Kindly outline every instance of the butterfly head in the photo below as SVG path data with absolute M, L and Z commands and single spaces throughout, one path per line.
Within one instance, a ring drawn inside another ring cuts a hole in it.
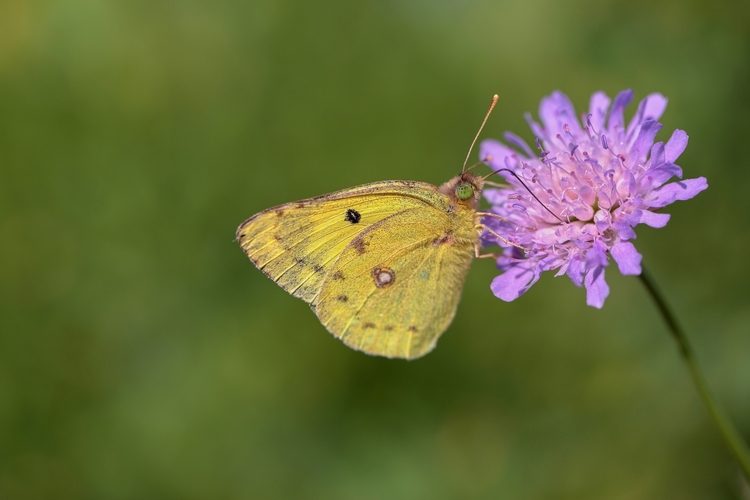
M 460 184 L 455 188 L 456 195 L 461 201 L 465 201 L 471 199 L 474 195 L 474 187 L 470 184 Z
M 476 209 L 478 205 L 483 185 L 483 179 L 474 175 L 468 171 L 447 182 L 440 187 L 440 192 L 455 199 L 457 203 Z

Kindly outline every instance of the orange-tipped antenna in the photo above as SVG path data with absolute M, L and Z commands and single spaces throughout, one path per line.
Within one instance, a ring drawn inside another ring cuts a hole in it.
M 462 167 L 462 173 L 466 172 L 465 171 L 466 165 L 471 154 L 473 148 L 487 120 L 498 100 L 499 96 L 495 94 L 492 99 L 492 101 L 484 119 L 472 143 L 468 152 L 465 160 Z
M 473 169 L 481 165 L 487 164 L 491 161 L 493 157 L 491 155 L 487 155 L 487 156 L 478 162 L 471 166 L 465 169 L 464 172 L 468 172 Z M 483 177 L 483 180 L 487 180 L 485 179 L 490 175 Z

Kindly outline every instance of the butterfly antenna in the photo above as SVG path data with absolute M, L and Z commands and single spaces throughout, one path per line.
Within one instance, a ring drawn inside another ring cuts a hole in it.
M 489 167 L 489 162 L 491 162 L 493 158 L 491 155 L 487 155 L 482 159 L 478 162 L 471 166 L 465 169 L 465 173 L 481 165 L 488 165 Z M 483 177 L 482 179 L 485 180 L 492 174 Z
M 466 172 L 466 165 L 470 156 L 474 146 L 483 128 L 499 98 L 500 97 L 496 94 L 492 97 L 492 101 L 481 125 L 472 143 L 468 152 L 465 160 L 462 167 L 462 173 Z
M 487 175 L 482 177 L 482 181 L 486 180 L 489 177 L 502 171 L 506 171 L 513 175 L 533 197 L 538 201 L 540 205 L 552 215 L 559 221 L 564 224 L 565 222 L 557 215 L 548 208 L 531 190 L 515 172 L 507 168 L 503 168 L 496 170 Z

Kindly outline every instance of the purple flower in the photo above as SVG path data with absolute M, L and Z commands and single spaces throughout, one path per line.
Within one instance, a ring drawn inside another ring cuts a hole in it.
M 682 178 L 682 170 L 674 162 L 687 146 L 688 136 L 683 130 L 675 130 L 668 142 L 653 142 L 662 125 L 658 121 L 668 102 L 661 94 L 651 94 L 642 101 L 629 124 L 624 123 L 624 110 L 634 97 L 630 89 L 617 95 L 610 109 L 610 98 L 600 91 L 591 96 L 589 112 L 578 121 L 571 101 L 558 90 L 542 100 L 539 111 L 541 126 L 527 114 L 527 120 L 536 138 L 537 154 L 518 136 L 506 132 L 505 139 L 514 149 L 494 140 L 483 141 L 479 156 L 494 169 L 507 169 L 500 172 L 509 187 L 484 190 L 484 196 L 492 205 L 492 212 L 506 218 L 507 222 L 485 216 L 483 223 L 506 239 L 528 251 L 508 245 L 487 233 L 483 238 L 484 244 L 500 244 L 504 249 L 496 264 L 503 273 L 493 280 L 491 287 L 494 294 L 505 301 L 512 301 L 529 289 L 544 271 L 557 270 L 556 277 L 566 273 L 576 286 L 586 286 L 588 305 L 601 308 L 610 291 L 603 274 L 611 256 L 623 275 L 641 274 L 641 256 L 629 240 L 635 239 L 634 227 L 641 223 L 657 228 L 663 227 L 671 217 L 658 211 L 675 201 L 689 199 L 708 187 L 704 177 L 667 183 L 673 177 Z

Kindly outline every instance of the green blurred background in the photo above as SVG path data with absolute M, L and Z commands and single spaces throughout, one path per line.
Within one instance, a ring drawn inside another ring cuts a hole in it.
M 640 228 L 637 246 L 686 326 L 712 387 L 746 438 L 750 438 L 750 264 L 748 119 L 750 115 L 750 5 L 746 2 L 659 0 L 622 2 L 445 0 L 297 1 L 4 0 L 0 5 L 0 498 L 451 499 L 484 498 L 565 499 L 657 499 L 750 498 L 749 491 L 702 406 L 673 344 L 638 280 L 607 270 L 611 293 L 603 311 L 585 306 L 585 294 L 564 278 L 545 277 L 522 298 L 507 305 L 490 294 L 493 262 L 475 261 L 456 320 L 433 353 L 415 362 L 381 360 L 350 350 L 324 330 L 306 304 L 289 296 L 254 268 L 233 240 L 237 224 L 266 207 L 376 180 L 413 179 L 439 184 L 456 174 L 493 92 L 501 98 L 483 136 L 498 137 L 507 129 L 533 140 L 522 117 L 555 88 L 567 93 L 581 112 L 592 92 L 634 88 L 637 100 L 654 91 L 670 97 L 660 140 L 682 127 L 692 138 L 680 161 L 687 177 L 707 176 L 710 190 L 668 209 L 673 218 L 665 229 Z

